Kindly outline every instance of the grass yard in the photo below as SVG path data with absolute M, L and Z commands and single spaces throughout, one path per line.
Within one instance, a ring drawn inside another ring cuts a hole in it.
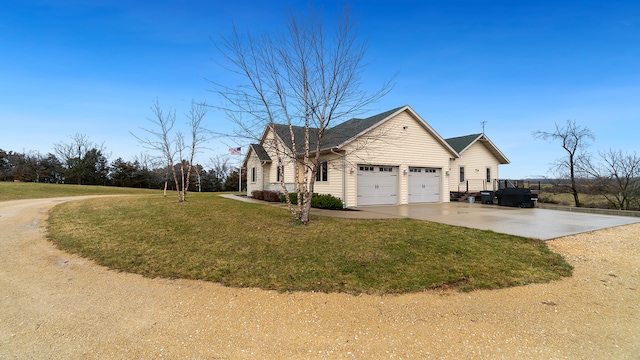
M 160 193 L 159 190 L 139 189 L 105 186 L 74 185 L 66 184 L 25 183 L 19 182 L 4 182 L 0 181 L 0 201 L 25 199 L 42 198 L 62 197 L 71 196 L 94 195 L 142 194 Z
M 500 288 L 534 283 L 547 282 L 571 275 L 572 268 L 561 256 L 550 251 L 544 243 L 537 240 L 416 220 L 357 220 L 315 216 L 307 227 L 294 225 L 287 210 L 268 205 L 245 203 L 209 194 L 191 193 L 188 203 L 178 203 L 173 196 L 164 197 L 159 193 L 155 195 L 92 199 L 61 204 L 52 210 L 49 222 L 49 237 L 59 248 L 91 259 L 109 268 L 155 277 L 199 279 L 219 282 L 227 286 L 252 287 L 282 291 L 308 291 L 380 294 L 394 294 L 441 288 L 453 288 L 463 291 Z

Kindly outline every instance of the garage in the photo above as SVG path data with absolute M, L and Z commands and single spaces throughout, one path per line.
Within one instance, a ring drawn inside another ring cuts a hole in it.
M 427 203 L 440 202 L 440 191 L 441 169 L 418 167 L 410 167 L 408 174 L 408 189 L 409 193 L 408 199 L 409 203 Z
M 398 167 L 388 166 L 358 165 L 357 180 L 357 206 L 370 205 L 393 205 L 397 204 L 398 174 Z

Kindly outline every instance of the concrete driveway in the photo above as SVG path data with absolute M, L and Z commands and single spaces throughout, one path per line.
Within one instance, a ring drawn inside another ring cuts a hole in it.
M 555 239 L 560 237 L 640 222 L 640 218 L 636 217 L 605 215 L 536 208 L 518 208 L 462 202 L 451 202 L 449 203 L 376 206 L 365 206 L 343 211 L 312 209 L 312 214 L 317 215 L 347 218 L 370 219 L 410 218 L 497 232 L 545 240 Z M 266 202 L 231 194 L 225 194 L 220 196 L 243 201 L 261 203 Z M 285 206 L 278 203 L 267 203 L 278 206 Z
M 357 211 L 344 211 L 331 214 L 326 212 L 313 212 L 319 215 L 326 215 L 353 218 L 410 218 L 454 225 L 534 238 L 545 240 L 612 227 L 640 222 L 640 218 L 633 217 L 591 214 L 536 208 L 516 208 L 493 205 L 486 205 L 478 203 L 452 202 L 439 204 L 421 204 L 386 206 L 365 206 L 356 208 Z

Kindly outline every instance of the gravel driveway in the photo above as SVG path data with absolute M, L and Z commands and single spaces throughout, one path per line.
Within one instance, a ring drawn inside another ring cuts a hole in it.
M 0 359 L 124 359 L 188 358 L 203 359 L 269 358 L 322 358 L 547 359 L 639 359 L 640 352 L 640 223 L 562 238 L 547 242 L 552 250 L 563 255 L 575 268 L 574 277 L 555 282 L 500 290 L 459 293 L 448 291 L 431 291 L 399 296 L 381 296 L 310 293 L 282 293 L 252 289 L 235 289 L 200 281 L 153 279 L 109 270 L 84 259 L 59 251 L 45 239 L 46 213 L 52 206 L 72 198 L 0 202 Z

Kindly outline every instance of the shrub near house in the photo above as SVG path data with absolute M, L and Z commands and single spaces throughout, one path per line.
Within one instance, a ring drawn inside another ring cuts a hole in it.
M 270 202 L 279 202 L 280 200 L 280 193 L 275 191 L 261 190 L 254 190 L 251 194 L 254 199 L 267 201 Z
M 312 208 L 327 209 L 343 209 L 343 204 L 340 199 L 329 194 L 320 194 L 314 193 L 312 199 L 311 206 Z M 289 195 L 291 203 L 297 203 L 297 193 L 290 193 Z M 285 195 L 280 195 L 280 202 L 286 202 Z

